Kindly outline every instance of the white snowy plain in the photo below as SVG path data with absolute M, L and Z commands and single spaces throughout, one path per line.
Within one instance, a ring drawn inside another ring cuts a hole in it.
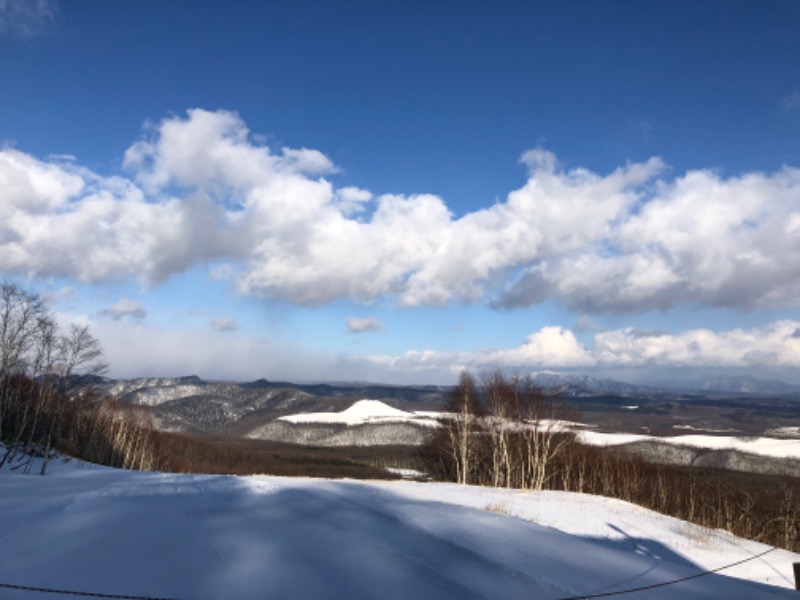
M 800 428 L 784 428 L 773 431 L 784 436 L 798 435 L 796 439 L 786 439 L 770 437 L 760 437 L 744 438 L 732 436 L 702 435 L 682 435 L 666 437 L 659 437 L 639 434 L 617 433 L 606 433 L 586 430 L 584 424 L 572 422 L 561 422 L 564 429 L 576 431 L 580 441 L 588 445 L 603 446 L 620 445 L 643 441 L 650 441 L 717 450 L 731 449 L 751 454 L 781 458 L 800 459 Z M 404 411 L 390 406 L 378 400 L 359 400 L 342 412 L 301 413 L 279 417 L 279 419 L 298 424 L 343 424 L 351 426 L 368 424 L 392 422 L 414 423 L 432 427 L 438 426 L 438 419 L 446 417 L 448 413 L 425 411 Z M 678 425 L 677 428 L 691 427 Z
M 73 462 L 52 464 L 46 477 L 0 471 L 0 583 L 93 592 L 189 599 L 371 599 L 375 598 L 544 599 L 571 598 L 641 587 L 686 577 L 754 556 L 769 548 L 722 532 L 706 530 L 617 500 L 555 491 L 538 493 L 430 483 L 295 479 L 264 476 L 236 477 L 127 472 Z M 800 561 L 800 555 L 779 550 L 723 572 L 625 596 L 638 599 L 711 598 L 795 598 L 791 563 Z M 58 599 L 64 596 L 0 588 L 0 598 Z

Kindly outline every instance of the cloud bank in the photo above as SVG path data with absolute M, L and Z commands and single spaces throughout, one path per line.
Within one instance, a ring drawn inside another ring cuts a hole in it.
M 608 174 L 560 167 L 555 155 L 543 149 L 528 150 L 521 159 L 527 170 L 526 182 L 503 200 L 456 219 L 443 199 L 434 195 L 378 195 L 350 186 L 336 187 L 337 168 L 324 154 L 309 148 L 271 148 L 254 142 L 244 122 L 233 112 L 194 109 L 150 127 L 124 154 L 125 175 L 101 176 L 69 160 L 41 159 L 9 147 L 0 151 L 0 270 L 26 276 L 63 277 L 88 283 L 132 277 L 152 287 L 196 265 L 208 265 L 215 277 L 227 279 L 240 293 L 302 305 L 319 305 L 346 297 L 365 304 L 385 296 L 410 306 L 480 301 L 508 309 L 554 300 L 585 313 L 661 310 L 684 303 L 745 308 L 800 305 L 800 169 L 785 166 L 773 173 L 749 173 L 727 177 L 711 170 L 697 170 L 667 179 L 667 166 L 658 158 L 622 166 Z
M 512 349 L 454 353 L 426 351 L 410 351 L 401 356 L 376 355 L 369 357 L 371 363 L 390 369 L 413 372 L 436 371 L 456 373 L 464 369 L 488 369 L 501 368 L 525 370 L 542 368 L 583 369 L 605 369 L 650 367 L 735 368 L 800 368 L 800 321 L 783 320 L 755 328 L 715 332 L 705 329 L 690 330 L 675 334 L 626 328 L 596 334 L 588 347 L 580 344 L 572 332 L 560 327 L 546 327 L 529 335 L 524 344 Z

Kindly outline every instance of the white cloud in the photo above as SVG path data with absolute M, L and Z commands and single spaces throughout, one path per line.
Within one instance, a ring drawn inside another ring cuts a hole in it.
M 715 332 L 704 329 L 691 330 L 675 334 L 642 332 L 629 328 L 597 334 L 592 352 L 600 365 L 613 367 L 642 366 L 770 368 L 800 366 L 800 339 L 795 334 L 800 326 L 798 322 L 785 320 L 750 329 L 739 329 L 723 332 Z
M 604 176 L 585 169 L 562 170 L 554 154 L 537 147 L 521 157 L 529 172 L 525 184 L 502 201 L 456 219 L 442 198 L 431 195 L 379 195 L 351 187 L 336 188 L 325 176 L 338 170 L 324 154 L 307 148 L 274 150 L 256 143 L 238 114 L 192 109 L 183 117 L 171 117 L 149 128 L 145 136 L 127 150 L 124 163 L 132 178 L 102 177 L 70 161 L 42 160 L 12 149 L 0 149 L 0 270 L 31 276 L 57 276 L 87 282 L 132 277 L 153 286 L 196 265 L 213 264 L 216 276 L 228 278 L 239 292 L 301 305 L 324 304 L 344 297 L 367 303 L 385 295 L 411 306 L 474 300 L 512 309 L 554 299 L 584 313 L 662 310 L 683 302 L 742 307 L 800 306 L 800 169 L 785 167 L 772 174 L 753 173 L 727 178 L 711 171 L 691 171 L 670 180 L 660 179 L 666 168 L 660 159 L 625 165 Z
M 500 350 L 484 353 L 481 358 L 481 362 L 506 366 L 525 366 L 529 365 L 559 367 L 561 368 L 594 367 L 597 362 L 590 352 L 581 346 L 571 331 L 557 326 L 548 326 L 530 335 L 522 346 L 509 350 Z
M 7 35 L 25 39 L 33 37 L 41 33 L 54 22 L 58 14 L 58 3 L 54 0 L 0 0 L 0 35 Z
M 573 369 L 612 369 L 653 367 L 732 368 L 753 369 L 800 368 L 800 322 L 786 320 L 772 323 L 760 327 L 719 332 L 702 329 L 690 330 L 674 334 L 625 328 L 596 334 L 591 345 L 583 347 L 570 331 L 556 326 L 545 327 L 529 336 L 524 344 L 515 348 L 454 353 L 427 351 L 410 351 L 400 356 L 377 355 L 368 357 L 373 364 L 397 371 L 412 372 L 434 371 L 453 374 L 465 369 L 481 370 L 498 368 L 522 370 L 548 368 Z
M 505 306 L 529 305 L 550 297 L 560 298 L 570 306 L 588 312 L 664 309 L 682 302 L 693 302 L 715 306 L 797 306 L 800 299 L 800 240 L 796 226 L 800 213 L 800 169 L 786 167 L 772 175 L 754 173 L 727 179 L 709 171 L 692 171 L 671 183 L 658 182 L 652 194 L 632 210 L 620 213 L 603 237 L 595 242 L 530 266 L 522 276 L 509 287 L 501 302 Z
M 108 308 L 103 310 L 100 314 L 111 319 L 118 321 L 127 318 L 138 320 L 144 319 L 147 313 L 143 306 L 139 302 L 125 298 L 120 298 L 115 304 Z
M 215 331 L 224 332 L 228 332 L 237 330 L 238 326 L 235 319 L 232 317 L 219 317 L 212 320 L 212 326 Z
M 557 160 L 551 153 L 538 149 L 526 153 L 522 160 L 530 169 L 529 179 L 524 187 L 509 194 L 506 202 L 468 214 L 450 224 L 443 232 L 433 254 L 409 280 L 403 299 L 409 304 L 443 303 L 458 297 L 475 300 L 484 295 L 486 282 L 513 269 L 533 264 L 543 266 L 579 251 L 600 245 L 607 239 L 618 221 L 639 198 L 637 188 L 665 168 L 660 160 L 654 159 L 642 164 L 628 165 L 603 178 L 584 169 L 561 172 L 556 171 Z
M 379 319 L 374 317 L 369 317 L 364 319 L 356 318 L 348 318 L 346 322 L 346 328 L 349 333 L 359 333 L 377 331 L 383 328 Z
M 345 187 L 337 190 L 338 204 L 339 210 L 345 215 L 349 215 L 365 211 L 365 204 L 374 198 L 371 192 L 355 187 Z
M 368 357 L 372 363 L 386 368 L 413 373 L 431 371 L 454 374 L 466 369 L 477 370 L 500 368 L 518 369 L 533 368 L 591 368 L 597 366 L 597 362 L 590 351 L 580 345 L 572 332 L 558 326 L 549 326 L 529 335 L 525 343 L 517 348 L 486 350 L 475 352 L 461 352 L 409 351 L 400 356 L 375 355 Z

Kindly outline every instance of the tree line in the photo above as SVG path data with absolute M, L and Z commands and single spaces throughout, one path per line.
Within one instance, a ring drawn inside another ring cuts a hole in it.
M 100 394 L 94 384 L 108 370 L 101 347 L 87 325 L 73 324 L 63 330 L 39 296 L 9 282 L 0 284 L 0 468 L 11 468 L 18 472 L 44 474 L 50 462 L 59 454 L 98 464 L 127 469 L 196 473 L 235 474 L 264 474 L 372 479 L 396 477 L 374 464 L 377 454 L 350 449 L 351 456 L 314 455 L 305 449 L 285 445 L 212 438 L 156 430 L 148 407 L 135 406 Z
M 0 467 L 18 458 L 16 468 L 29 473 L 34 465 L 33 457 L 42 458 L 36 463 L 42 475 L 58 451 L 93 462 L 126 468 L 151 469 L 156 463 L 152 432 L 146 414 L 108 399 L 99 398 L 93 391 L 92 383 L 107 370 L 101 346 L 85 324 L 71 324 L 64 330 L 38 295 L 9 282 L 1 282 L 0 287 L 0 442 Z
M 586 446 L 566 426 L 576 415 L 558 396 L 557 391 L 540 389 L 529 378 L 511 377 L 495 370 L 477 378 L 468 372 L 462 373 L 458 384 L 449 397 L 440 426 L 432 431 L 420 454 L 424 469 L 435 479 L 467 484 L 535 490 L 558 490 L 601 495 L 625 500 L 711 529 L 723 529 L 740 536 L 796 551 L 800 550 L 800 480 L 793 477 L 742 473 L 717 469 L 655 464 L 627 453 L 623 449 Z

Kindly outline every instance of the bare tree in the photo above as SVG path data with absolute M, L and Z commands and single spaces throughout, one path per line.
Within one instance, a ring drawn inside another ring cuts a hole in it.
M 6 408 L 6 399 L 9 377 L 15 374 L 24 373 L 29 365 L 29 353 L 34 343 L 38 321 L 47 314 L 44 305 L 37 295 L 29 293 L 12 283 L 2 282 L 0 286 L 0 438 L 3 437 Z
M 533 384 L 529 377 L 516 384 L 520 391 L 517 417 L 520 423 L 525 443 L 525 458 L 522 466 L 524 470 L 523 487 L 529 487 L 536 490 L 541 490 L 552 475 L 551 466 L 557 457 L 564 453 L 574 439 L 574 434 L 566 432 L 565 423 L 568 413 L 565 407 L 554 398 L 539 387 Z
M 1 282 L 0 287 L 0 438 L 6 445 L 0 460 L 0 467 L 19 452 L 29 455 L 43 454 L 42 473 L 53 452 L 59 447 L 64 432 L 75 426 L 80 412 L 74 401 L 75 391 L 83 391 L 94 376 L 102 375 L 107 369 L 99 342 L 90 332 L 88 326 L 73 324 L 64 332 L 60 332 L 55 319 L 38 296 L 8 282 Z
M 103 352 L 99 342 L 90 332 L 88 325 L 71 324 L 68 332 L 60 337 L 58 347 L 59 356 L 58 369 L 63 391 L 70 391 L 84 386 L 95 378 L 106 373 L 108 365 L 103 356 Z
M 491 464 L 492 478 L 491 485 L 495 487 L 511 487 L 513 466 L 512 449 L 513 442 L 512 437 L 516 428 L 511 418 L 518 392 L 505 375 L 500 370 L 496 370 L 482 374 L 481 379 L 488 404 L 489 416 L 486 420 L 487 430 L 491 440 Z
M 45 448 L 41 471 L 43 475 L 51 457 L 51 450 L 58 447 L 67 424 L 67 416 L 74 413 L 66 404 L 71 401 L 69 394 L 87 387 L 94 377 L 102 375 L 107 371 L 108 365 L 103 359 L 102 349 L 97 339 L 90 333 L 88 325 L 71 324 L 67 332 L 59 336 L 57 343 L 57 353 L 54 367 L 55 371 L 58 395 L 54 396 L 51 405 L 51 411 L 45 444 Z
M 29 293 L 12 283 L 4 282 L 0 284 L 0 374 L 5 375 L 24 372 L 27 366 L 28 352 L 32 346 L 38 319 L 46 315 L 46 310 L 38 295 Z
M 474 469 L 474 463 L 476 445 L 475 441 L 476 431 L 480 426 L 479 422 L 485 411 L 480 402 L 478 390 L 474 377 L 468 372 L 464 371 L 460 377 L 458 386 L 454 389 L 444 410 L 449 413 L 448 418 L 444 419 L 442 425 L 446 430 L 449 443 L 449 450 L 455 465 L 457 482 L 463 484 L 469 483 Z

